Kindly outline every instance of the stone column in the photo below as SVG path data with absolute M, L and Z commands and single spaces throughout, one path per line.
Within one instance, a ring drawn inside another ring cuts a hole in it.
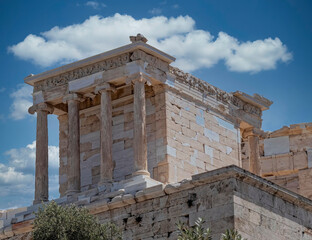
M 249 129 L 251 130 L 248 130 L 246 135 L 248 139 L 249 155 L 249 171 L 255 174 L 260 175 L 260 169 L 261 169 L 259 157 L 259 135 L 257 134 L 256 133 L 254 129 Z
M 145 175 L 150 176 L 147 166 L 147 147 L 146 124 L 146 114 L 145 91 L 145 84 L 146 80 L 141 74 L 138 78 L 132 81 L 134 85 L 134 138 L 133 142 L 134 154 L 134 171 L 133 175 Z
M 68 173 L 67 166 L 67 161 L 68 141 L 68 116 L 67 114 L 63 114 L 58 117 L 59 123 L 59 157 L 60 161 L 59 172 L 59 189 L 60 197 L 61 197 L 65 196 L 67 189 L 67 171 Z
M 70 196 L 80 191 L 80 129 L 79 112 L 79 108 L 81 99 L 77 93 L 71 93 L 64 97 L 64 101 L 68 103 L 68 141 L 67 164 L 67 171 L 68 169 L 67 178 L 67 188 L 66 195 Z
M 49 200 L 48 191 L 48 132 L 48 128 L 47 115 L 53 112 L 53 107 L 46 103 L 41 103 L 36 105 L 29 108 L 29 113 L 33 114 L 37 111 L 37 119 L 36 142 L 36 153 L 35 186 L 35 196 L 33 204 L 36 204 L 47 201 Z
M 108 83 L 104 83 L 96 87 L 95 93 L 101 93 L 101 106 L 100 110 L 101 120 L 100 144 L 101 148 L 100 157 L 101 157 L 100 168 L 100 180 L 99 185 L 112 182 L 113 176 L 114 164 L 112 158 L 112 147 L 113 143 L 112 134 L 112 111 L 111 92 L 116 89 Z

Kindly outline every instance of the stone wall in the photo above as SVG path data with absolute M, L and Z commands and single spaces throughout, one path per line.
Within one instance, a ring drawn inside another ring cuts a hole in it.
M 163 84 L 152 86 L 146 86 L 146 115 L 148 170 L 153 178 L 163 183 L 173 183 L 189 177 L 195 174 L 233 164 L 241 166 L 240 157 L 240 131 L 237 123 L 239 118 L 229 116 L 229 106 L 225 105 L 220 101 L 214 100 L 214 106 L 209 102 L 213 100 L 207 97 L 205 103 L 194 98 L 197 92 L 188 88 L 188 92 L 178 91 L 185 84 L 181 84 L 169 87 Z M 129 178 L 133 171 L 134 160 L 133 143 L 133 86 L 124 86 L 112 95 L 113 162 L 115 162 L 114 181 L 119 181 Z M 92 99 L 81 104 L 80 121 L 81 190 L 84 191 L 96 186 L 100 178 L 100 99 L 98 95 Z M 67 182 L 67 147 L 68 129 L 66 115 L 59 116 L 60 126 L 60 189 L 61 197 L 65 194 Z M 215 109 L 215 107 L 222 108 L 223 112 Z
M 176 182 L 189 177 L 195 174 L 234 164 L 239 166 L 240 138 L 239 130 L 235 125 L 234 120 L 226 120 L 225 117 L 208 108 L 205 104 L 198 103 L 186 95 L 181 94 L 173 89 L 166 89 L 166 104 L 167 148 L 166 146 L 169 177 L 168 182 Z
M 270 133 L 265 133 L 260 140 L 259 145 L 261 172 L 261 176 L 262 176 L 284 187 L 309 198 L 312 198 L 312 185 L 310 184 L 312 180 L 312 123 L 304 123 L 302 124 L 298 124 L 290 125 L 290 127 L 285 127 Z M 248 144 L 242 143 L 242 153 L 243 167 L 248 170 Z
M 221 233 L 227 229 L 236 228 L 243 237 L 250 239 L 293 240 L 312 240 L 312 201 L 291 192 L 246 171 L 234 166 L 227 167 L 192 176 L 192 179 L 165 186 L 159 185 L 139 191 L 134 195 L 125 193 L 122 189 L 115 192 L 105 193 L 93 190 L 78 195 L 67 200 L 81 206 L 85 206 L 90 209 L 91 213 L 97 216 L 100 222 L 114 221 L 123 231 L 123 239 L 177 239 L 176 225 L 179 221 L 184 222 L 192 226 L 199 216 L 205 220 L 204 227 L 210 227 L 214 240 L 219 240 Z M 31 229 L 30 210 L 19 214 L 19 220 L 11 226 L 11 232 L 7 231 L 7 234 L 23 234 L 12 238 L 8 238 L 0 234 L 5 239 L 22 239 Z
M 118 181 L 126 179 L 132 175 L 134 162 L 133 141 L 133 88 L 129 86 L 117 91 L 112 97 L 112 103 L 113 107 L 112 111 L 113 151 L 113 161 L 115 162 L 114 175 L 114 181 Z M 80 136 L 81 186 L 81 190 L 84 191 L 96 186 L 100 179 L 100 121 L 99 117 L 100 113 L 100 105 L 80 110 Z M 146 87 L 146 118 L 148 162 L 148 169 L 153 179 L 155 168 L 160 160 L 157 156 L 161 154 L 165 141 L 164 136 L 165 126 L 159 124 L 158 119 L 161 114 L 161 111 L 165 112 L 164 104 L 164 99 L 156 95 L 152 87 Z M 59 117 L 60 123 L 60 192 L 62 197 L 65 194 L 67 181 L 66 173 L 67 151 L 67 141 L 68 127 L 63 119 L 66 119 L 66 115 Z M 94 99 L 93 102 L 99 101 Z

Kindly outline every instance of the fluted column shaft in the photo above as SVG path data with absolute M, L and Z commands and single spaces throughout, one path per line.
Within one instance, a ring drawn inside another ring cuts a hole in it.
M 147 162 L 147 147 L 146 124 L 146 114 L 145 91 L 145 84 L 146 80 L 141 76 L 139 78 L 133 81 L 134 85 L 134 142 L 133 146 L 134 150 L 134 171 L 133 175 L 150 175 L 148 171 Z
M 250 135 L 249 137 L 248 135 L 249 153 L 249 166 L 250 172 L 251 172 L 258 175 L 260 174 L 260 170 L 259 155 L 259 137 L 255 135 Z
M 37 112 L 36 140 L 36 147 L 35 180 L 35 194 L 33 203 L 36 204 L 50 200 L 49 199 L 49 195 L 48 190 L 49 192 L 48 179 L 48 122 L 47 115 L 53 112 L 53 108 L 45 103 L 40 103 L 40 104 L 33 106 L 29 109 L 29 113 L 34 114 L 34 112 Z
M 260 155 L 259 150 L 259 139 L 263 132 L 262 130 L 254 127 L 252 127 L 248 128 L 242 129 L 242 138 L 248 141 L 249 159 L 249 171 L 257 175 L 260 175 L 261 173 Z
M 100 133 L 101 138 L 100 141 L 101 151 L 100 155 L 101 159 L 100 168 L 100 180 L 99 184 L 107 183 L 112 182 L 113 178 L 114 163 L 112 157 L 112 147 L 113 143 L 112 134 L 112 111 L 111 92 L 116 90 L 108 83 L 104 83 L 96 88 L 95 92 L 99 92 L 101 95 L 101 106 L 100 110 L 101 120 L 101 129 Z
M 67 176 L 68 178 L 66 195 L 71 195 L 80 191 L 80 129 L 79 112 L 80 100 L 81 100 L 77 94 L 72 93 L 68 95 L 63 99 L 68 103 L 68 150 L 67 154 L 68 164 L 67 170 L 68 170 Z

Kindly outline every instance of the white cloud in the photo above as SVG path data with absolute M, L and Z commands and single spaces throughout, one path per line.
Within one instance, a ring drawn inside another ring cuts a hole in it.
M 287 50 L 286 46 L 281 42 L 279 38 L 271 39 L 273 38 L 268 38 L 264 40 L 259 40 L 252 42 L 248 42 L 237 45 L 234 49 L 234 53 L 231 54 L 226 60 L 226 64 L 230 70 L 242 72 L 247 71 L 258 72 L 262 70 L 267 70 L 275 68 L 278 61 L 286 62 L 290 60 L 292 56 Z
M 9 47 L 9 51 L 22 59 L 33 61 L 34 63 L 45 67 L 57 64 L 61 64 L 97 54 L 129 43 L 128 36 L 141 33 L 148 38 L 150 44 L 176 57 L 177 59 L 174 65 L 186 71 L 194 71 L 201 68 L 209 68 L 223 60 L 229 71 L 246 72 L 254 73 L 265 70 L 274 69 L 278 62 L 287 62 L 292 58 L 292 54 L 288 52 L 286 45 L 282 43 L 279 38 L 269 38 L 252 41 L 242 42 L 224 32 L 220 32 L 216 38 L 207 31 L 196 29 L 194 20 L 188 16 L 182 16 L 169 18 L 162 16 L 157 16 L 150 18 L 135 19 L 128 15 L 115 14 L 114 16 L 108 17 L 92 16 L 82 23 L 72 25 L 62 28 L 56 26 L 48 31 L 44 32 L 37 36 L 32 34 L 28 35 L 23 41 L 13 46 Z
M 106 4 L 95 1 L 89 1 L 84 4 L 87 6 L 92 7 L 92 8 L 97 10 L 98 9 L 106 7 Z
M 160 15 L 162 13 L 162 9 L 158 8 L 154 8 L 150 10 L 149 9 L 149 13 L 153 15 Z
M 27 145 L 26 147 L 17 149 L 14 148 L 9 150 L 5 152 L 5 155 L 9 156 L 10 162 L 10 166 L 14 167 L 15 168 L 13 169 L 26 171 L 33 172 L 35 168 L 36 144 L 36 141 L 31 142 L 33 143 Z M 48 148 L 49 160 L 49 169 L 53 170 L 58 169 L 59 163 L 59 148 L 56 146 L 49 146 Z
M 20 120 L 25 118 L 29 113 L 28 114 L 28 109 L 32 104 L 32 87 L 27 85 L 21 85 L 17 90 L 13 92 L 10 96 L 13 100 L 13 102 L 10 108 L 11 112 L 10 117 L 15 120 Z
M 19 172 L 13 167 L 8 167 L 3 164 L 0 163 L 0 181 L 2 185 L 5 184 L 11 184 L 13 183 L 15 185 L 24 184 L 28 184 L 33 182 L 33 175 L 31 174 L 24 174 L 23 172 Z
M 11 207 L 12 201 L 9 205 L 6 200 L 14 196 L 14 204 L 18 206 L 22 206 L 24 204 L 31 204 L 33 199 L 34 189 L 35 175 L 34 177 L 35 169 L 35 161 L 36 143 L 35 141 L 22 148 L 8 150 L 5 154 L 7 157 L 7 161 L 0 161 L 0 184 L 0 209 L 2 208 Z M 49 146 L 49 193 L 51 197 L 56 198 L 58 197 L 58 177 L 59 157 L 58 159 L 59 148 L 56 146 Z

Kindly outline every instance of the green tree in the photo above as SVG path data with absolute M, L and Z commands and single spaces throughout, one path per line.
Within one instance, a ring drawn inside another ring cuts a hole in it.
M 200 218 L 199 217 L 197 221 L 195 221 L 195 226 L 192 227 L 188 226 L 183 223 L 178 223 L 178 240 L 211 240 L 210 230 L 209 228 L 205 229 L 204 229 L 202 225 L 205 222 Z
M 237 232 L 238 231 L 233 229 L 231 230 L 225 230 L 227 231 L 223 234 L 222 235 L 221 240 L 244 240 L 241 235 Z
M 53 201 L 40 209 L 35 215 L 33 238 L 35 240 L 117 240 L 121 239 L 121 232 L 115 225 L 110 223 L 106 224 L 99 224 L 94 216 L 90 214 L 86 208 L 80 208 L 74 205 L 71 205 L 63 207 Z
M 209 228 L 205 229 L 202 226 L 204 222 L 203 219 L 199 218 L 198 219 L 195 223 L 195 226 L 191 227 L 180 222 L 177 224 L 178 230 L 178 240 L 210 240 L 212 239 L 211 235 L 210 230 Z M 237 231 L 233 229 L 234 230 L 226 230 L 226 232 L 221 236 L 221 240 L 246 240 L 241 237 L 241 236 Z

